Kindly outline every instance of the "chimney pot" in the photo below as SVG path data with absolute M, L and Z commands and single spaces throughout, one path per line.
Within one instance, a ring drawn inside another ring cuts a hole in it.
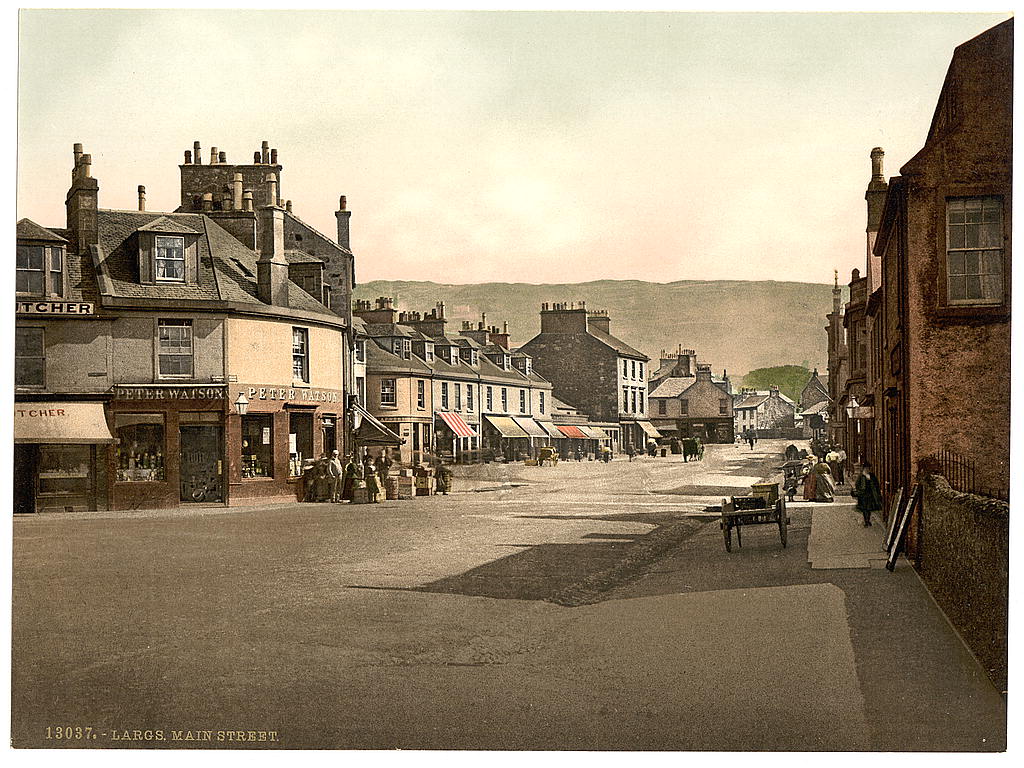
M 89 178 L 91 175 L 91 154 L 82 154 L 80 160 L 80 165 L 82 169 L 82 178 Z
M 192 154 L 190 150 L 186 150 L 184 153 L 184 164 L 192 164 Z
M 222 151 L 218 153 L 218 162 L 223 164 L 227 162 L 226 157 L 226 152 Z
M 211 147 L 211 155 L 210 164 L 212 165 L 217 163 L 218 157 L 218 152 L 216 147 Z
M 146 211 L 146 188 L 142 185 L 138 185 L 138 211 Z
M 270 173 L 266 175 L 265 180 L 267 188 L 267 205 L 276 206 L 278 202 L 278 198 L 277 179 L 275 174 Z
M 261 154 L 259 150 L 255 150 L 254 153 L 253 163 L 256 164 L 261 164 Z
M 243 177 L 241 173 L 234 173 L 232 181 L 232 206 L 234 210 L 243 210 Z
M 212 211 L 213 197 L 212 193 L 207 192 L 202 195 L 202 207 L 203 211 Z
M 254 208 L 253 197 L 252 191 L 245 191 L 243 195 L 242 204 L 242 209 L 249 212 L 252 212 Z
M 287 212 L 291 213 L 292 211 L 292 202 L 291 200 L 287 200 L 285 204 L 285 208 Z
M 261 160 L 263 164 L 269 164 L 269 141 L 262 141 L 261 146 Z
M 347 210 L 347 199 L 345 195 L 341 195 L 339 199 L 339 210 L 343 211 Z
M 193 145 L 193 156 L 195 164 L 201 164 L 201 146 L 199 141 L 195 141 Z
M 83 147 L 82 143 L 74 143 L 73 147 L 74 161 L 76 168 L 83 151 Z
M 876 147 L 871 150 L 870 156 L 872 163 L 872 174 L 873 180 L 884 181 L 883 165 L 884 151 L 881 147 Z
M 278 152 L 276 148 L 270 149 L 270 163 L 273 165 L 277 165 L 278 161 Z

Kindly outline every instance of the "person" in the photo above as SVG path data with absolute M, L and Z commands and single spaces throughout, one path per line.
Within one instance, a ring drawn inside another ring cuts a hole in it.
M 871 526 L 871 513 L 882 509 L 882 501 L 879 484 L 872 471 L 870 463 L 865 462 L 862 467 L 861 473 L 856 480 L 853 494 L 857 501 L 857 508 L 862 514 L 865 527 Z
M 837 447 L 831 446 L 829 450 L 824 457 L 824 461 L 828 464 L 833 477 L 838 477 L 838 472 L 837 465 L 839 456 Z
M 305 502 L 311 502 L 315 501 L 316 485 L 317 465 L 315 461 L 311 459 L 304 460 L 302 469 L 303 487 L 303 495 L 302 500 Z
M 583 456 L 582 449 L 578 446 L 577 446 L 574 453 L 574 457 L 577 462 L 582 462 Z
M 391 459 L 387 456 L 386 451 L 382 450 L 381 454 L 377 458 L 375 462 L 375 467 L 376 473 L 380 486 L 380 493 L 387 499 L 387 484 L 390 468 L 392 464 Z
M 830 503 L 834 501 L 834 497 L 835 485 L 828 464 L 824 462 L 819 462 L 811 472 L 816 476 L 814 501 Z
M 813 470 L 814 465 L 810 463 L 806 463 L 802 469 L 803 483 L 803 497 L 805 501 L 815 501 L 817 489 L 817 475 Z
M 437 466 L 436 471 L 435 492 L 447 495 L 451 489 L 452 485 L 452 471 L 448 466 L 442 463 Z
M 340 502 L 342 489 L 342 477 L 344 473 L 344 469 L 340 457 L 339 451 L 335 449 L 331 452 L 331 457 L 327 465 L 329 480 L 329 498 L 331 502 L 336 503 Z
M 367 503 L 379 503 L 379 485 L 375 468 L 373 464 L 373 459 L 368 453 L 364 459 L 363 473 L 367 491 Z
M 344 478 L 342 486 L 341 500 L 351 502 L 354 496 L 354 491 L 357 472 L 357 467 L 354 454 L 349 454 L 344 468 Z
M 627 449 L 628 460 L 631 462 L 634 461 L 636 454 L 635 446 L 631 445 Z
M 747 441 L 751 450 L 753 450 L 756 440 L 756 433 L 752 430 L 747 433 Z
M 657 445 L 654 441 L 650 441 L 647 446 L 647 452 L 650 457 L 656 457 L 657 453 Z
M 847 459 L 847 455 L 844 449 L 840 448 L 837 452 L 837 481 L 841 484 L 845 482 L 845 467 Z

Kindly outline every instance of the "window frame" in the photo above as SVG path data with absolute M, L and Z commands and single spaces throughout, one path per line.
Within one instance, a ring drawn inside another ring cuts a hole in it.
M 157 380 L 179 380 L 195 378 L 195 361 L 194 324 L 192 318 L 157 318 L 156 323 L 156 332 L 155 336 L 156 346 L 156 366 Z M 187 356 L 190 361 L 188 373 L 165 373 L 162 365 L 164 357 L 185 357 L 185 353 L 164 351 L 162 334 L 161 332 L 164 327 L 188 328 L 189 352 Z
M 46 358 L 45 327 L 33 325 L 17 325 L 15 329 L 15 347 L 14 351 L 15 387 L 19 388 L 46 389 Z M 18 334 L 27 331 L 38 331 L 40 355 L 18 355 Z M 19 360 L 40 360 L 40 381 L 27 383 L 18 380 Z
M 468 383 L 466 385 L 466 396 L 467 412 L 472 412 L 474 409 L 474 398 L 473 385 Z
M 380 403 L 381 407 L 397 407 L 397 380 L 394 378 L 381 378 L 379 387 Z M 390 393 L 389 399 L 384 396 L 388 393 Z
M 990 195 L 946 197 L 945 201 L 945 262 L 946 302 L 951 306 L 968 306 L 1001 304 L 1005 293 L 1005 281 L 1004 258 L 1005 236 L 1002 225 L 1004 202 L 1002 196 Z M 979 236 L 987 224 L 998 224 L 999 238 L 999 247 L 983 246 L 979 243 L 973 246 L 968 244 L 971 225 L 977 226 Z M 979 289 L 983 289 L 983 277 L 998 275 L 999 289 L 993 297 L 967 296 L 970 277 L 978 278 Z M 980 222 L 968 222 L 966 204 L 970 201 L 978 201 Z M 999 272 L 983 272 L 984 255 L 998 252 L 994 260 L 999 266 Z M 964 278 L 964 298 L 952 298 L 952 282 L 954 278 Z M 954 246 L 951 235 L 954 227 L 963 227 L 963 242 Z M 962 256 L 963 271 L 952 274 L 953 255 Z M 961 205 L 962 222 L 951 222 L 956 203 Z M 994 208 L 999 216 L 997 222 L 985 222 L 985 214 Z M 968 256 L 975 256 L 977 267 L 969 272 L 965 261 Z
M 519 408 L 519 413 L 523 414 L 527 413 L 527 406 L 526 389 L 520 389 Z
M 425 380 L 421 379 L 417 379 L 417 407 L 420 411 L 425 409 Z
M 508 393 L 506 387 L 501 387 L 501 393 L 502 413 L 509 413 L 508 404 Z
M 43 298 L 47 297 L 66 298 L 66 282 L 65 269 L 67 261 L 66 249 L 60 245 L 23 242 L 16 245 L 15 273 L 16 281 L 16 295 L 21 296 Z M 18 278 L 21 273 L 40 275 L 42 286 L 40 291 L 18 290 Z M 41 267 L 37 269 L 19 266 L 17 261 L 23 251 L 41 250 Z M 54 259 L 60 259 L 60 265 L 59 269 L 54 269 Z
M 156 283 L 187 283 L 187 248 L 185 237 L 180 235 L 155 234 L 153 241 L 153 278 Z M 179 242 L 181 258 L 160 257 L 161 240 Z M 163 277 L 159 276 L 160 267 L 162 262 L 180 262 L 181 277 Z
M 486 409 L 489 413 L 493 411 L 493 386 L 486 386 Z
M 309 329 L 304 327 L 292 326 L 292 377 L 294 382 L 300 382 L 308 385 L 310 382 L 310 363 Z M 296 363 L 301 361 L 301 376 L 296 377 Z M 297 338 L 302 340 L 302 348 L 298 352 L 296 344 Z

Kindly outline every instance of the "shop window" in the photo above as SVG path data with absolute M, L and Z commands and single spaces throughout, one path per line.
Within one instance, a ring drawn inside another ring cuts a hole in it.
M 50 246 L 17 245 L 16 254 L 16 293 L 35 296 L 49 296 L 64 297 L 64 267 L 64 247 Z
M 193 333 L 192 320 L 168 319 L 158 321 L 158 368 L 160 377 L 193 377 Z
M 309 360 L 308 337 L 308 329 L 292 327 L 292 336 L 293 374 L 293 380 L 305 383 L 309 383 Z
M 998 197 L 955 198 L 947 201 L 947 293 L 949 304 L 996 304 L 1003 302 L 1003 257 L 1002 200 Z
M 24 386 L 41 387 L 45 386 L 45 365 L 44 332 L 43 328 L 20 327 L 16 329 L 15 350 L 15 386 Z
M 297 477 L 302 475 L 304 461 L 313 458 L 313 413 L 289 413 L 289 469 L 291 477 Z
M 40 445 L 38 470 L 39 486 L 39 507 L 63 509 L 68 507 L 77 508 L 89 508 L 92 479 L 92 447 L 87 445 Z
M 165 439 L 164 417 L 159 414 L 133 414 L 115 414 L 114 421 L 116 453 L 117 481 L 125 482 L 165 481 L 164 453 Z
M 271 414 L 251 414 L 241 417 L 241 435 L 242 439 L 241 454 L 241 476 L 244 478 L 273 477 L 273 419 Z
M 392 378 L 382 378 L 380 388 L 380 402 L 381 406 L 396 406 L 397 402 L 396 395 L 396 380 Z

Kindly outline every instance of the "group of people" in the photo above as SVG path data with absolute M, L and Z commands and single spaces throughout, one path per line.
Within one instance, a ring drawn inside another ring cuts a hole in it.
M 833 446 L 819 459 L 813 456 L 805 458 L 802 470 L 803 495 L 804 501 L 825 502 L 834 502 L 836 485 L 845 483 L 847 455 L 841 447 Z M 872 526 L 871 517 L 873 513 L 881 511 L 883 503 L 879 483 L 869 462 L 864 462 L 851 490 L 851 494 L 856 500 L 856 505 L 863 518 L 863 526 Z M 795 493 L 795 483 L 789 489 L 790 499 Z
M 375 458 L 368 453 L 361 460 L 354 454 L 347 455 L 344 464 L 338 450 L 333 450 L 330 456 L 323 454 L 317 461 L 310 463 L 305 472 L 305 490 L 304 501 L 313 502 L 352 502 L 355 489 L 366 486 L 368 503 L 378 503 L 385 488 L 393 462 L 384 451 Z

